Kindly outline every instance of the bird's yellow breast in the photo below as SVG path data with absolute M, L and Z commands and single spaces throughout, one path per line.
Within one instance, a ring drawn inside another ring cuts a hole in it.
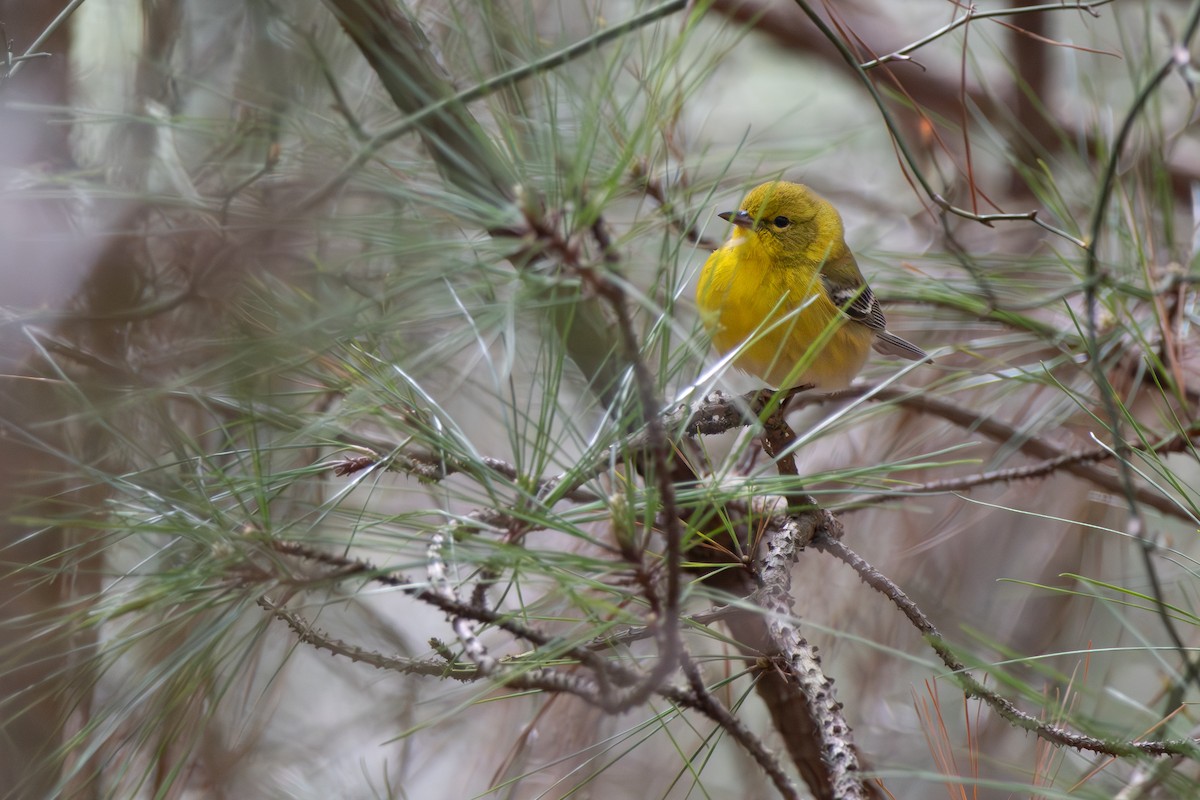
M 696 298 L 701 316 L 716 349 L 723 355 L 739 351 L 732 363 L 779 389 L 809 383 L 826 390 L 844 388 L 862 368 L 870 349 L 874 333 L 864 325 L 850 323 L 824 290 L 818 268 L 772 251 L 754 231 L 737 230 L 732 238 L 709 257 L 700 275 Z

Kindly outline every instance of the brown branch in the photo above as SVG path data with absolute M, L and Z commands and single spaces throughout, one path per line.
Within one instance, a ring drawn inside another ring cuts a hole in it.
M 1104 740 L 1070 731 L 1062 727 L 1044 722 L 1018 709 L 1012 702 L 989 689 L 970 675 L 967 666 L 956 657 L 947 642 L 930 620 L 910 598 L 894 583 L 841 541 L 817 535 L 811 542 L 812 548 L 833 556 L 852 568 L 866 584 L 889 599 L 924 636 L 968 697 L 979 698 L 988 704 L 1003 718 L 1016 726 L 1033 733 L 1053 744 L 1120 757 L 1135 755 L 1183 755 L 1193 759 L 1200 758 L 1200 746 L 1194 740 L 1145 741 Z
M 773 409 L 763 424 L 762 446 L 764 453 L 776 463 L 777 470 L 781 476 L 798 478 L 799 474 L 794 454 L 788 449 L 797 442 L 796 434 L 786 422 L 782 405 Z M 797 481 L 797 491 L 802 490 Z M 814 505 L 806 501 L 804 505 Z
M 538 668 L 527 669 L 512 659 L 503 659 L 499 663 L 510 668 L 497 674 L 494 670 L 486 670 L 474 665 L 460 665 L 448 659 L 446 663 L 430 660 L 407 659 L 387 656 L 355 646 L 325 634 L 295 613 L 281 607 L 264 597 L 257 601 L 258 605 L 289 626 L 302 642 L 356 662 L 400 673 L 452 679 L 467 683 L 489 678 L 504 686 L 518 689 L 537 690 L 553 693 L 569 693 L 595 705 L 600 694 L 595 683 L 581 676 L 570 674 L 564 671 Z M 689 695 L 679 693 L 669 699 L 685 708 L 697 705 Z
M 682 696 L 673 692 L 654 672 L 644 673 L 617 662 L 609 661 L 588 647 L 576 645 L 566 646 L 553 637 L 499 613 L 472 605 L 412 582 L 404 577 L 376 567 L 365 561 L 331 554 L 296 542 L 271 541 L 271 546 L 276 552 L 317 562 L 334 568 L 333 572 L 317 579 L 341 581 L 354 577 L 362 577 L 389 587 L 397 588 L 414 598 L 442 610 L 453 619 L 469 620 L 491 625 L 539 647 L 556 646 L 562 654 L 574 659 L 590 670 L 595 679 L 595 689 L 574 693 L 609 713 L 619 713 L 643 701 L 652 693 L 675 699 Z M 692 700 L 682 701 L 690 707 L 694 704 Z M 509 676 L 503 675 L 502 680 L 510 683 Z
M 681 667 L 691 686 L 698 708 L 740 743 L 763 769 L 784 798 L 800 800 L 799 792 L 776 758 L 768 751 L 759 737 L 755 734 L 737 717 L 715 699 L 709 691 L 697 666 L 685 653 L 681 658 Z
M 688 466 L 674 457 L 674 452 L 659 410 L 661 406 L 652 376 L 642 356 L 622 284 L 613 270 L 620 261 L 601 218 L 592 227 L 592 233 L 602 252 L 604 268 L 584 269 L 574 265 L 580 276 L 611 308 L 616 318 L 618 334 L 625 363 L 631 365 L 647 445 L 642 452 L 648 454 L 664 525 L 665 553 L 665 585 L 662 597 L 648 584 L 644 593 L 651 607 L 658 646 L 658 660 L 642 682 L 628 691 L 616 711 L 644 702 L 678 667 L 683 650 L 679 627 L 684 528 L 676 498 L 677 469 Z
M 350 475 L 368 468 L 381 466 L 385 469 L 409 475 L 423 481 L 436 482 L 455 474 L 466 474 L 482 481 L 490 474 L 504 479 L 520 487 L 525 481 L 515 466 L 501 459 L 485 456 L 476 461 L 454 457 L 447 454 L 438 455 L 415 448 L 398 448 L 364 436 L 346 433 L 338 435 L 338 442 L 365 452 L 363 454 L 332 460 L 329 465 L 337 476 Z M 562 492 L 562 498 L 581 503 L 598 502 L 601 497 L 578 486 Z M 557 479 L 542 479 L 533 482 L 536 496 L 542 497 L 558 486 Z
M 1097 447 L 1091 449 L 1062 453 L 1058 456 L 1031 464 L 939 480 L 902 488 L 892 492 L 879 493 L 854 500 L 849 510 L 867 507 L 913 495 L 965 491 L 979 486 L 1016 481 L 1041 479 L 1063 469 L 1073 466 L 1099 463 L 1115 457 L 1111 448 Z M 1175 434 L 1145 449 L 1135 448 L 1132 452 L 1163 454 L 1184 451 L 1196 443 L 1193 437 L 1200 435 L 1200 428 L 1194 428 L 1189 435 Z M 1178 506 L 1173 506 L 1177 512 L 1182 513 Z
M 406 674 L 414 674 L 472 682 L 489 677 L 505 686 L 556 693 L 570 693 L 613 714 L 625 710 L 629 698 L 641 689 L 636 685 L 616 694 L 604 688 L 615 677 L 629 683 L 633 672 L 622 665 L 591 657 L 585 659 L 597 681 L 558 670 L 538 668 L 527 669 L 510 659 L 492 660 L 486 667 L 476 653 L 471 667 L 456 664 L 444 653 L 448 663 L 426 660 L 386 657 L 324 634 L 298 615 L 262 596 L 257 603 L 290 627 L 302 642 L 361 663 Z M 709 717 L 745 749 L 762 767 L 785 798 L 800 798 L 798 792 L 787 775 L 759 738 L 709 694 L 695 663 L 681 650 L 679 658 L 693 687 L 691 692 L 662 684 L 655 685 L 652 690 L 682 708 L 691 708 Z M 545 644 L 549 639 L 524 627 L 500 624 L 489 612 L 463 605 L 452 591 L 429 592 L 410 585 L 401 577 L 382 573 L 368 563 L 326 553 L 295 543 L 274 542 L 272 547 L 278 552 L 311 560 L 335 568 L 332 578 L 342 580 L 359 575 L 389 585 L 398 585 L 408 593 L 451 613 L 475 613 L 481 621 L 489 621 L 534 644 Z M 434 576 L 434 584 L 444 583 L 444 575 Z M 439 554 L 431 557 L 431 562 L 441 560 Z M 445 572 L 442 566 L 431 571 Z M 572 647 L 567 653 L 578 655 Z
M 273 616 L 287 624 L 301 642 L 356 662 L 403 674 L 412 674 L 443 678 L 450 678 L 463 682 L 470 682 L 485 676 L 475 665 L 459 664 L 451 660 L 415 659 L 388 656 L 353 645 L 325 633 L 300 616 L 278 605 L 264 596 L 255 601 Z
M 270 545 L 275 552 L 316 562 L 334 568 L 331 574 L 320 576 L 319 580 L 343 581 L 353 577 L 361 577 L 386 586 L 399 589 L 411 597 L 441 610 L 452 617 L 458 617 L 495 626 L 518 638 L 540 647 L 545 647 L 556 641 L 553 637 L 497 612 L 445 597 L 392 571 L 377 567 L 366 561 L 331 554 L 297 542 L 271 540 Z M 572 646 L 566 648 L 563 652 L 592 669 L 600 678 L 611 676 L 623 683 L 633 682 L 638 677 L 634 671 L 601 658 L 586 647 Z
M 1004 443 L 1015 442 L 1022 453 L 1047 460 L 1061 459 L 1061 469 L 1115 494 L 1124 495 L 1124 488 L 1119 476 L 1094 468 L 1092 460 L 1086 458 L 1076 459 L 1045 439 L 1025 436 L 1014 427 L 995 418 L 941 399 L 929 396 L 922 391 L 903 386 L 893 385 L 886 387 L 857 387 L 837 394 L 837 398 L 860 396 L 877 388 L 871 398 L 890 402 L 944 419 L 966 429 L 977 431 L 995 441 Z M 1173 501 L 1148 487 L 1138 486 L 1133 489 L 1138 501 L 1172 516 L 1189 519 Z

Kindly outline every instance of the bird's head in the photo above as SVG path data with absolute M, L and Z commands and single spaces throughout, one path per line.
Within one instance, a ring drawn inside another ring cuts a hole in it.
M 722 212 L 719 216 L 736 226 L 734 238 L 752 237 L 773 256 L 786 262 L 793 259 L 804 259 L 816 265 L 842 255 L 845 250 L 843 226 L 839 214 L 830 203 L 804 185 L 781 181 L 760 184 L 746 195 L 737 211 Z

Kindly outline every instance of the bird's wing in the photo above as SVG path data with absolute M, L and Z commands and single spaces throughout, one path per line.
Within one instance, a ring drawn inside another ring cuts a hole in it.
M 870 288 L 860 277 L 856 283 L 845 283 L 836 281 L 831 278 L 831 269 L 821 269 L 820 275 L 831 300 L 853 320 L 862 324 L 879 334 L 886 330 L 886 321 L 880 305 Z M 857 266 L 853 265 L 852 275 L 858 273 Z M 847 270 L 837 270 L 841 274 L 846 274 Z M 853 262 L 853 255 L 845 256 Z
M 833 282 L 826 271 L 822 270 L 821 277 L 831 299 L 849 318 L 870 328 L 875 334 L 873 348 L 880 353 L 920 361 L 933 362 L 921 348 L 886 330 L 886 321 L 880 304 L 865 281 L 855 285 Z

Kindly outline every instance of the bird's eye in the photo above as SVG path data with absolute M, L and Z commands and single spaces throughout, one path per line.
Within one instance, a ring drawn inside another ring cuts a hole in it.
M 783 228 L 787 227 L 790 223 L 789 218 L 781 215 L 776 217 L 773 221 L 774 226 L 779 228 Z

